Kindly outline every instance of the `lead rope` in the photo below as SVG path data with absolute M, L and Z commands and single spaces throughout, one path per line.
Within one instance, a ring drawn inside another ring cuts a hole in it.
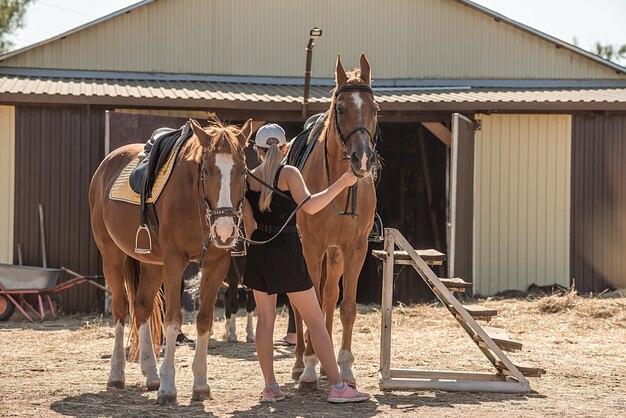
M 267 240 L 263 241 L 259 241 L 248 239 L 246 236 L 242 239 L 247 243 L 253 245 L 263 245 L 268 243 L 272 241 L 279 236 L 282 232 L 287 226 L 289 222 L 296 214 L 300 208 L 313 197 L 309 195 L 301 202 L 297 206 L 292 212 L 278 232 L 274 236 Z M 264 181 L 258 177 L 253 174 L 250 170 L 246 170 L 248 175 L 249 175 L 257 181 L 263 186 L 271 190 L 275 193 L 286 199 L 293 200 L 286 194 L 280 190 L 268 184 Z

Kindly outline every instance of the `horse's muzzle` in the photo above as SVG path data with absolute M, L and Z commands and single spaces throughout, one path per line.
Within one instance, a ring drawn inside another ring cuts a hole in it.
M 373 167 L 374 159 L 372 158 L 373 152 L 369 150 L 360 153 L 358 152 L 353 152 L 350 156 L 350 166 L 352 171 L 357 178 L 362 178 L 371 173 L 372 167 Z
M 234 223 L 232 218 L 227 217 L 223 217 L 217 219 L 213 225 L 211 231 L 211 237 L 213 242 L 216 247 L 225 249 L 234 247 L 237 241 L 239 235 L 239 231 L 236 224 Z

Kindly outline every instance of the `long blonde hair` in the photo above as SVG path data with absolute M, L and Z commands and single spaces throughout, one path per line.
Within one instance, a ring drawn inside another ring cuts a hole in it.
M 270 185 L 274 185 L 274 181 L 278 168 L 281 164 L 284 156 L 278 144 L 273 144 L 266 148 L 257 147 L 257 152 L 263 163 L 259 174 L 261 179 L 266 183 Z M 272 190 L 264 186 L 262 186 L 259 202 L 259 207 L 262 212 L 269 212 L 271 208 L 269 208 L 273 194 Z M 266 151 L 261 153 L 260 150 Z

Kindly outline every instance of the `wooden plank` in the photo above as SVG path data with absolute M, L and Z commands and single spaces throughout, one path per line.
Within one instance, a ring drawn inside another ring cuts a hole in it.
M 396 378 L 381 380 L 380 385 L 381 390 L 438 390 L 451 391 L 474 392 L 513 393 L 526 393 L 530 392 L 530 386 L 527 380 L 521 381 L 512 380 L 508 381 L 461 380 L 451 380 Z
M 380 365 L 380 372 L 383 380 L 390 378 L 391 354 L 391 335 L 392 317 L 393 295 L 393 288 L 394 282 L 393 278 L 394 258 L 394 241 L 393 237 L 385 233 L 384 242 L 385 254 L 389 251 L 390 256 L 383 259 L 383 272 L 382 295 L 381 318 Z
M 482 327 L 483 331 L 488 335 L 501 350 L 513 352 L 516 351 L 520 351 L 522 348 L 522 344 L 518 342 L 512 341 L 510 340 L 506 330 L 500 328 L 488 327 Z M 474 338 L 478 343 L 487 348 L 487 344 L 479 337 L 475 333 Z
M 546 374 L 545 370 L 541 368 L 522 365 L 515 365 L 520 372 L 525 376 L 530 377 L 540 377 L 544 374 Z M 500 360 L 496 360 L 495 365 L 498 370 L 502 373 L 507 375 L 511 374 L 510 372 L 504 365 Z
M 442 265 L 446 258 L 445 254 L 433 249 L 426 249 L 422 250 L 416 250 L 417 254 L 429 265 Z M 395 250 L 394 253 L 395 264 L 412 264 L 412 260 L 406 251 L 402 250 Z M 379 260 L 383 260 L 387 257 L 387 253 L 383 250 L 373 250 L 372 255 Z
M 473 284 L 469 282 L 465 282 L 462 278 L 440 278 L 440 280 L 450 291 L 455 292 L 464 292 L 468 289 L 472 289 Z
M 488 308 L 478 305 L 462 305 L 465 309 L 472 317 L 476 319 L 480 319 L 489 321 L 493 317 L 497 316 L 497 310 L 495 309 Z M 456 310 L 453 308 L 451 308 L 451 311 L 456 314 Z
M 422 122 L 422 125 L 427 129 L 438 139 L 445 145 L 449 148 L 451 147 L 451 131 L 447 128 L 441 123 L 437 122 Z
M 393 368 L 390 371 L 390 378 L 434 379 L 459 380 L 470 380 L 493 381 L 501 381 L 506 379 L 502 374 L 496 373 L 475 372 L 465 371 L 434 370 L 403 369 Z

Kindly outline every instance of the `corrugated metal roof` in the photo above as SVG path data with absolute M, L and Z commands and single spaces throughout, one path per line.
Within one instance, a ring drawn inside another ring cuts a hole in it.
M 303 87 L 296 85 L 202 81 L 101 79 L 26 77 L 0 74 L 0 102 L 13 102 L 17 96 L 23 97 L 20 101 L 53 103 L 56 99 L 67 104 L 67 99 L 81 99 L 79 103 L 110 104 L 130 103 L 137 98 L 145 102 L 154 101 L 153 106 L 171 106 L 171 103 L 159 102 L 168 100 L 191 106 L 200 101 L 219 102 L 267 104 L 266 108 L 271 108 L 273 104 L 301 104 Z M 624 104 L 626 109 L 626 88 L 591 88 L 517 89 L 454 87 L 383 87 L 375 89 L 377 100 L 389 109 L 396 109 L 392 104 L 496 104 L 500 103 L 521 104 L 597 103 L 614 104 Z M 312 86 L 309 100 L 311 104 L 326 104 L 330 101 L 329 86 Z

